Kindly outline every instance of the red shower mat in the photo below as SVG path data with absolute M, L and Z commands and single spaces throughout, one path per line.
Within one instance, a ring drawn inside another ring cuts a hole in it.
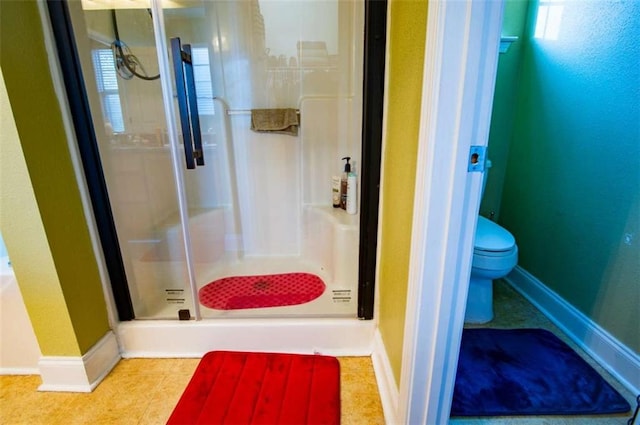
M 338 360 L 334 357 L 315 355 L 214 351 L 205 354 L 168 420 L 167 425 L 184 424 L 270 424 L 340 424 L 340 368 Z
M 212 282 L 199 289 L 199 300 L 201 304 L 209 308 L 223 310 L 247 309 L 284 306 L 304 304 L 319 297 L 325 291 L 325 284 L 318 276 L 307 273 L 288 273 L 265 275 L 227 277 Z

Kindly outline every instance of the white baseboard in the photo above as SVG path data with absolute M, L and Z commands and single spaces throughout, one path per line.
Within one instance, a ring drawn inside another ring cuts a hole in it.
M 395 379 L 379 329 L 375 330 L 372 357 L 372 361 L 383 408 L 385 420 L 385 423 L 390 425 L 398 423 L 397 415 L 398 407 L 399 391 Z
M 605 330 L 550 289 L 535 277 L 518 265 L 505 279 L 510 285 L 532 303 L 581 348 L 634 394 L 640 393 L 640 357 Z
M 42 356 L 38 362 L 42 383 L 37 390 L 41 391 L 64 392 L 91 392 L 106 376 L 121 358 L 115 334 L 111 330 L 82 357 L 52 356 Z
M 5 375 L 39 375 L 40 373 L 39 368 L 34 368 L 26 367 L 28 368 L 20 367 L 4 367 L 0 369 L 0 376 Z

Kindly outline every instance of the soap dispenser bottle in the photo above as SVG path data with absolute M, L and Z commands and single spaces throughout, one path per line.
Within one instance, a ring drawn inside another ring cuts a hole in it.
M 340 203 L 340 207 L 346 211 L 347 201 L 348 175 L 351 171 L 351 166 L 349 162 L 352 157 L 343 157 L 342 160 L 346 160 L 344 167 L 344 171 L 341 177 L 340 196 L 341 194 Z

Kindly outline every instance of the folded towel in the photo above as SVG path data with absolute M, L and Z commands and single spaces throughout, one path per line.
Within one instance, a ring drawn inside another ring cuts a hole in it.
M 299 119 L 297 111 L 295 109 L 288 108 L 284 109 L 253 109 L 251 112 L 251 130 L 258 132 L 263 132 L 285 134 L 294 136 L 298 136 Z

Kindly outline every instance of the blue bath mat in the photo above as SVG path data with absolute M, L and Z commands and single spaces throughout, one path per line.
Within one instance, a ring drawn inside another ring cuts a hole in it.
M 483 329 L 464 329 L 463 334 L 451 412 L 451 416 L 500 416 L 523 415 L 580 415 L 622 413 L 630 411 L 630 404 L 585 361 L 567 345 L 550 332 L 542 329 Z

